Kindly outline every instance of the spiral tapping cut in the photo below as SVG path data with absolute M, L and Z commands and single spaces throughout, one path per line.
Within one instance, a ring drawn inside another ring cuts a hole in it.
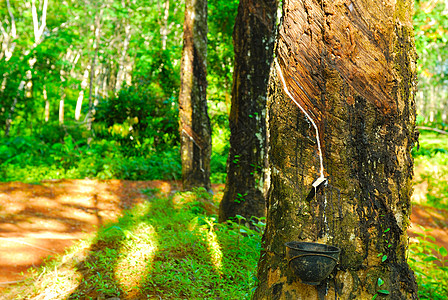
M 313 198 L 317 190 L 321 185 L 327 181 L 324 175 L 324 171 L 322 151 L 321 146 L 319 132 L 318 127 L 315 122 L 308 113 L 292 95 L 288 89 L 284 78 L 283 73 L 277 60 L 277 58 L 274 58 L 274 61 L 276 68 L 278 74 L 282 83 L 284 91 L 292 101 L 296 104 L 313 126 L 316 132 L 316 137 L 318 149 L 320 164 L 320 177 L 315 180 L 312 185 L 313 187 L 311 191 L 307 197 L 307 200 Z

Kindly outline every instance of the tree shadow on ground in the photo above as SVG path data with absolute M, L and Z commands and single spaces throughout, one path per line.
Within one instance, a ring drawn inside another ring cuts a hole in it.
M 87 257 L 76 266 L 83 276 L 79 286 L 71 294 L 68 299 L 110 299 L 116 297 L 123 299 L 148 299 L 207 298 L 226 299 L 251 290 L 249 286 L 245 287 L 240 283 L 252 280 L 256 264 L 259 245 L 248 245 L 248 240 L 244 241 L 237 231 L 231 231 L 222 226 L 218 230 L 213 218 L 204 214 L 204 205 L 200 200 L 184 201 L 186 195 L 160 199 L 156 197 L 150 198 L 148 202 L 135 207 L 116 223 L 102 229 L 98 233 Z M 241 259 L 241 269 L 235 269 L 235 259 Z M 245 260 L 250 257 L 254 260 L 248 269 Z M 250 248 L 253 253 L 241 254 Z

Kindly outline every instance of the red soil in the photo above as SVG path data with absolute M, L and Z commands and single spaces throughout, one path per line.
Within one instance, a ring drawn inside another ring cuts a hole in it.
M 39 185 L 14 182 L 0 184 L 0 289 L 23 279 L 27 269 L 41 265 L 48 256 L 63 253 L 65 249 L 87 234 L 95 231 L 98 226 L 117 219 L 123 209 L 129 208 L 135 204 L 145 200 L 145 195 L 141 194 L 141 189 L 159 189 L 160 194 L 169 194 L 179 190 L 179 182 L 155 181 L 133 181 L 111 180 L 107 181 L 87 180 L 59 180 L 57 181 L 46 181 Z M 409 231 L 411 236 L 416 232 L 422 231 L 418 225 L 432 229 L 430 234 L 435 237 L 438 244 L 448 249 L 448 215 L 446 211 L 424 208 L 420 206 L 414 206 L 411 219 L 412 225 Z M 224 186 L 214 186 L 215 193 Z

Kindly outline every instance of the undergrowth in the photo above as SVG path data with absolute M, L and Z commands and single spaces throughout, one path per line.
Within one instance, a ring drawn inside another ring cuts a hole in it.
M 54 142 L 46 141 L 35 136 L 21 136 L 6 138 L 0 138 L 0 181 L 18 181 L 28 183 L 33 183 L 53 179 L 76 179 L 93 178 L 102 180 L 113 179 L 140 180 L 175 180 L 181 178 L 181 166 L 179 146 L 153 148 L 153 139 L 145 139 L 140 143 L 136 143 L 132 145 L 124 145 L 117 140 L 96 139 L 87 144 L 87 139 L 77 138 L 69 134 Z M 213 149 L 211 160 L 211 179 L 213 183 L 224 183 L 226 163 L 228 149 L 223 146 L 224 142 L 216 138 L 217 142 Z
M 101 228 L 96 235 L 81 241 L 65 254 L 46 264 L 39 270 L 30 270 L 30 280 L 10 291 L 3 299 L 105 299 L 116 297 L 123 299 L 250 299 L 257 282 L 255 275 L 260 251 L 261 234 L 264 224 L 261 220 L 251 220 L 255 226 L 248 226 L 249 222 L 242 217 L 226 224 L 216 223 L 218 200 L 210 198 L 209 194 L 203 190 L 181 193 L 169 198 L 156 198 L 154 190 L 147 190 L 148 201 L 125 212 L 119 221 Z M 4 173 L 6 165 L 17 166 L 17 171 L 25 173 L 40 168 L 20 169 L 40 160 L 56 160 L 65 166 L 61 178 L 89 168 L 99 168 L 97 173 L 108 177 L 107 170 L 130 172 L 127 176 L 132 177 L 136 169 L 168 175 L 170 153 L 154 153 L 158 166 L 148 166 L 151 162 L 130 159 L 116 150 L 113 142 L 98 142 L 90 145 L 71 143 L 68 136 L 66 141 L 48 148 L 44 145 L 36 148 L 37 141 L 17 138 L 0 146 L 0 159 L 9 163 L 1 166 Z M 446 249 L 438 246 L 428 230 L 424 229 L 409 245 L 409 264 L 415 273 L 421 299 L 448 300 L 448 254 Z M 417 183 L 426 181 L 428 186 L 424 205 L 446 208 L 448 204 L 448 168 L 448 138 L 425 134 L 420 138 L 420 148 L 413 151 L 416 167 Z M 18 180 L 23 180 L 23 175 L 8 175 L 17 176 Z M 218 165 L 224 163 L 222 157 Z
M 419 148 L 414 148 L 412 154 L 413 154 L 416 168 L 416 184 L 422 184 L 427 187 L 424 197 L 422 199 L 423 203 L 418 204 L 427 205 L 432 207 L 448 209 L 448 136 L 430 133 L 424 133 L 420 135 L 419 144 Z
M 448 299 L 448 252 L 446 248 L 438 246 L 435 242 L 435 238 L 429 234 L 431 230 L 421 227 L 423 233 L 417 233 L 418 235 L 415 242 L 410 243 L 408 263 L 416 276 L 419 289 L 419 293 L 420 299 L 443 300 Z
M 48 264 L 33 275 L 35 281 L 30 281 L 10 292 L 11 298 L 5 299 L 105 299 L 116 297 L 123 299 L 250 299 L 256 283 L 255 273 L 260 251 L 261 235 L 264 224 L 261 220 L 252 221 L 253 225 L 251 230 L 242 217 L 226 224 L 216 223 L 216 203 L 202 190 L 179 194 L 169 198 L 158 198 L 150 196 L 154 191 L 148 190 L 149 200 L 124 213 L 123 217 L 116 223 L 110 224 L 100 229 L 94 237 L 82 241 L 63 256 Z
M 0 140 L 0 181 L 38 182 L 42 180 L 55 179 L 81 179 L 86 178 L 109 179 L 147 180 L 162 179 L 179 179 L 181 166 L 178 148 L 174 147 L 168 151 L 157 151 L 143 145 L 147 151 L 138 155 L 129 155 L 127 149 L 115 141 L 100 140 L 87 144 L 86 140 L 76 140 L 70 135 L 66 135 L 61 142 L 47 143 L 34 137 L 22 137 L 4 138 Z
M 414 148 L 412 153 L 414 158 L 415 168 L 415 183 L 424 189 L 423 197 L 417 199 L 414 195 L 414 201 L 421 205 L 438 208 L 444 210 L 448 209 L 448 136 L 432 133 L 422 132 L 419 139 L 419 147 Z M 435 243 L 435 239 L 431 234 L 431 229 L 426 229 L 422 227 L 422 233 L 416 232 L 417 237 L 412 240 L 409 246 L 409 264 L 415 274 L 419 288 L 419 293 L 420 299 L 426 299 L 437 300 L 448 299 L 448 252 L 444 247 L 440 247 Z

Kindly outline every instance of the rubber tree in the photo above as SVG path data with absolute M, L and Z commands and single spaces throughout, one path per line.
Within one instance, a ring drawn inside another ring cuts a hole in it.
M 181 144 L 182 177 L 183 183 L 183 188 L 187 190 L 197 187 L 203 187 L 209 191 L 211 187 L 210 178 L 211 136 L 211 130 L 210 121 L 207 110 L 207 100 L 206 96 L 207 82 L 206 75 L 207 39 L 208 26 L 207 25 L 207 0 L 185 0 L 185 13 L 182 57 L 181 64 L 181 82 L 179 100 L 179 112 Z
M 415 63 L 416 59 L 412 22 L 413 0 L 385 1 L 361 0 L 341 1 L 287 0 L 283 2 L 283 15 L 276 44 L 276 58 L 272 68 L 268 102 L 269 165 L 270 175 L 267 202 L 267 222 L 258 269 L 259 284 L 253 299 L 399 299 L 418 299 L 416 280 L 406 261 L 408 240 L 406 232 L 410 222 L 413 164 L 410 152 L 418 136 L 415 129 Z M 290 241 L 315 242 L 339 247 L 341 251 L 338 264 L 331 274 L 318 285 L 307 285 L 288 267 L 290 260 L 285 255 L 285 243 Z
M 263 191 L 266 150 L 266 108 L 267 90 L 270 68 L 273 57 L 273 48 L 275 40 L 275 25 L 278 5 L 276 0 L 240 0 L 233 35 L 235 56 L 231 108 L 229 120 L 231 134 L 229 155 L 227 165 L 227 176 L 225 192 L 220 205 L 219 220 L 224 221 L 238 214 L 248 218 L 252 216 L 263 217 L 266 213 L 265 195 Z

